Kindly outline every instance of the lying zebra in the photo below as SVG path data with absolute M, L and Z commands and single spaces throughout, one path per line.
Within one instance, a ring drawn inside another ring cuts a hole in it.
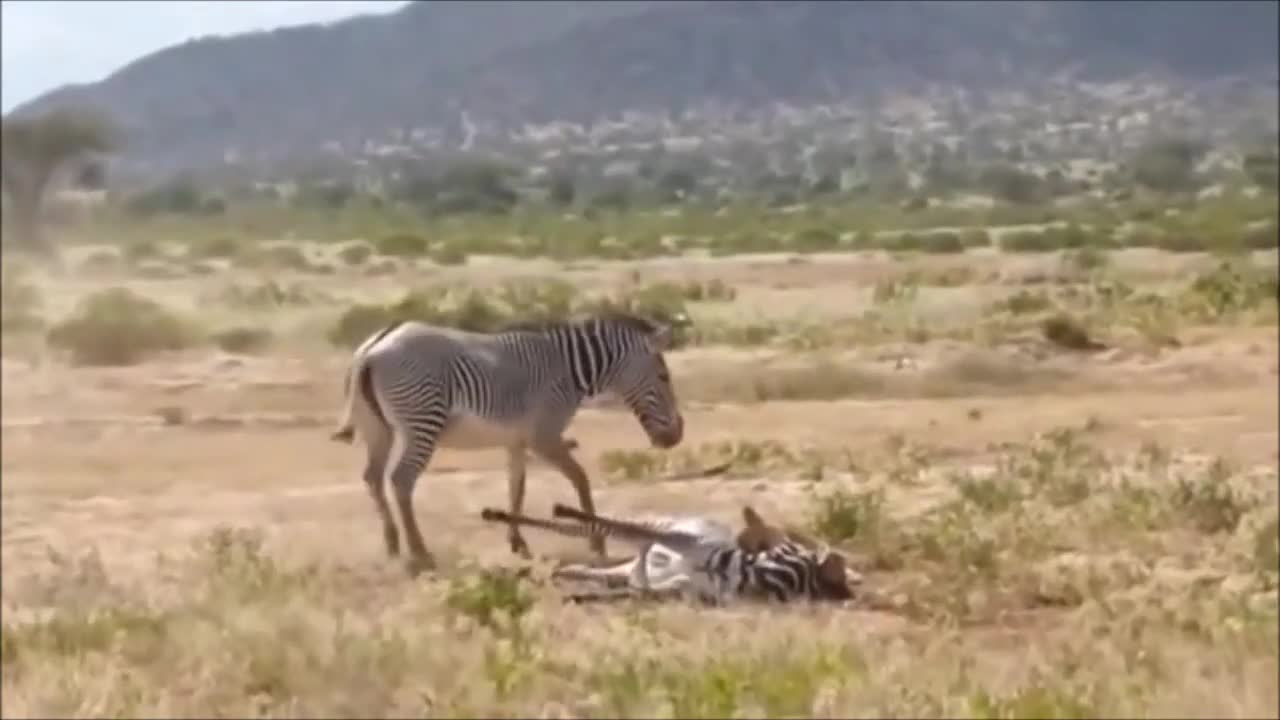
M 638 556 L 607 567 L 573 566 L 557 570 L 553 578 L 594 581 L 613 585 L 625 583 L 642 592 L 691 595 L 709 604 L 722 605 L 739 598 L 764 599 L 786 602 L 798 600 L 850 600 L 856 575 L 847 570 L 844 557 L 802 536 L 793 536 L 768 524 L 751 507 L 743 507 L 744 529 L 735 536 L 725 525 L 701 517 L 652 517 L 623 520 L 591 514 L 556 503 L 552 516 L 574 520 L 577 524 L 532 518 L 491 509 L 481 511 L 485 521 L 533 526 L 571 537 L 610 536 L 640 547 Z

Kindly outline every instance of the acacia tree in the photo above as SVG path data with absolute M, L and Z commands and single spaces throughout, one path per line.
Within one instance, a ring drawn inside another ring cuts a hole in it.
M 97 113 L 81 109 L 58 109 L 40 116 L 25 118 L 4 118 L 0 127 L 0 170 L 4 192 L 8 194 L 15 246 L 49 257 L 56 254 L 56 248 L 49 244 L 41 231 L 40 214 L 46 193 L 58 171 L 85 155 L 108 152 L 116 148 L 118 137 L 106 119 Z

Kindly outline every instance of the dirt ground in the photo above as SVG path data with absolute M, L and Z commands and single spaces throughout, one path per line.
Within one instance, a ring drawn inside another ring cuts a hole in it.
M 155 553 L 183 548 L 221 526 L 260 528 L 272 552 L 293 562 L 383 568 L 387 592 L 408 581 L 384 557 L 376 515 L 359 479 L 363 450 L 327 439 L 339 411 L 344 352 L 302 342 L 257 358 L 196 350 L 122 369 L 73 368 L 45 354 L 6 354 L 3 371 L 3 595 L 6 612 L 21 614 L 37 601 L 29 584 L 51 561 L 50 550 L 71 557 L 93 549 L 114 581 L 148 583 L 156 577 Z M 1000 443 L 1025 442 L 1056 427 L 1090 425 L 1092 441 L 1108 451 L 1131 452 L 1153 442 L 1187 455 L 1223 457 L 1243 467 L 1275 468 L 1277 461 L 1277 334 L 1275 326 L 1198 329 L 1182 347 L 1144 356 L 1120 351 L 1058 360 L 1072 372 L 1050 384 L 984 393 L 898 394 L 890 384 L 868 394 L 824 401 L 718 403 L 699 383 L 749 382 L 763 352 L 716 348 L 675 353 L 671 360 L 678 391 L 687 397 L 685 446 L 726 439 L 773 441 L 796 447 L 845 448 L 873 469 L 893 440 L 928 446 L 937 464 L 963 466 L 986 462 Z M 786 471 L 769 477 L 660 482 L 605 482 L 598 461 L 603 451 L 646 447 L 636 420 L 620 412 L 589 408 L 582 411 L 568 433 L 580 442 L 579 456 L 593 477 L 596 502 L 602 510 L 701 513 L 734 522 L 744 502 L 785 520 L 802 521 L 811 482 Z M 790 263 L 779 258 L 646 265 L 645 277 L 720 277 L 740 289 L 734 313 L 765 307 L 776 313 L 838 314 L 875 279 L 902 270 L 891 258 Z M 429 545 L 449 567 L 466 558 L 513 564 L 502 531 L 479 521 L 480 508 L 507 504 L 502 451 L 440 451 L 417 487 L 417 514 Z M 541 515 L 556 501 L 575 503 L 569 484 L 547 467 L 533 463 L 525 509 Z M 223 277 L 172 281 L 128 281 L 138 291 L 195 306 L 210 287 L 238 279 Z M 926 344 L 909 349 L 916 363 L 894 369 L 871 348 L 852 349 L 850 359 L 904 376 L 925 371 L 948 348 Z M 355 278 L 340 276 L 301 281 L 346 297 L 392 291 L 401 277 Z M 62 705 L 10 676 L 5 690 L 25 699 L 10 712 L 91 712 L 93 701 Z M 48 280 L 57 307 L 96 287 L 121 283 L 120 277 L 69 277 Z M 538 265 L 495 262 L 446 271 L 473 280 L 547 271 Z M 969 259 L 980 277 L 1022 272 L 1029 260 Z M 623 270 L 601 265 L 561 275 L 575 282 L 608 286 Z M 573 553 L 580 544 L 529 532 L 534 553 Z M 891 637 L 903 621 L 867 611 L 858 624 L 879 624 Z M 1187 271 L 1189 261 L 1164 259 L 1157 269 L 1171 276 Z M 1272 701 L 1265 690 L 1234 713 L 1246 715 Z M 900 492 L 894 502 L 911 503 L 930 494 L 929 487 Z M 1140 273 L 1158 266 L 1140 259 L 1122 260 Z M 308 706 L 276 706 L 271 714 L 299 714 Z M 178 707 L 141 701 L 134 708 Z M 1035 645 L 1040 628 L 1022 640 Z M 161 421 L 178 412 L 182 422 Z

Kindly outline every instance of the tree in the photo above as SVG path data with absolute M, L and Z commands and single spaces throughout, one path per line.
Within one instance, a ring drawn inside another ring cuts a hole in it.
M 1168 139 L 1148 143 L 1138 150 L 1132 164 L 1132 170 L 1135 181 L 1150 189 L 1165 192 L 1188 191 L 1196 186 L 1195 167 L 1207 149 L 1203 144 L 1194 141 L 1182 139 Z
M 995 164 L 983 168 L 978 179 L 979 184 L 1000 199 L 1013 204 L 1031 204 L 1041 198 L 1044 187 L 1039 177 L 1009 165 Z
M 566 170 L 557 170 L 550 174 L 548 186 L 548 197 L 551 203 L 562 208 L 573 204 L 576 194 L 576 190 L 573 176 Z
M 73 185 L 79 189 L 96 191 L 106 189 L 106 169 L 101 161 L 91 159 L 87 161 L 76 170 Z
M 1280 171 L 1278 171 L 1278 156 L 1275 148 L 1266 148 L 1248 152 L 1243 159 L 1243 169 L 1252 182 L 1265 188 L 1276 189 L 1280 184 Z
M 659 177 L 656 184 L 659 195 L 663 202 L 682 200 L 693 194 L 698 184 L 698 179 L 691 171 L 684 168 L 670 168 L 663 172 Z
M 46 193 L 57 173 L 73 161 L 91 154 L 109 152 L 117 146 L 118 136 L 103 115 L 84 109 L 58 109 L 33 118 L 4 118 L 0 129 L 3 151 L 0 155 L 0 168 L 4 191 L 9 196 L 15 244 L 19 247 L 46 256 L 56 255 L 56 248 L 47 242 L 40 228 L 40 214 Z

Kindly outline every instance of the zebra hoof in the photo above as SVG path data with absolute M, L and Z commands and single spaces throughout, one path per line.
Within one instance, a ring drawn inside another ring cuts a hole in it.
M 523 559 L 528 560 L 532 560 L 532 555 L 526 541 L 521 537 L 514 537 L 510 539 L 510 548 L 512 553 Z
M 425 573 L 433 572 L 436 568 L 436 564 L 433 558 L 427 556 L 410 558 L 405 565 L 406 572 L 410 578 L 416 578 Z

